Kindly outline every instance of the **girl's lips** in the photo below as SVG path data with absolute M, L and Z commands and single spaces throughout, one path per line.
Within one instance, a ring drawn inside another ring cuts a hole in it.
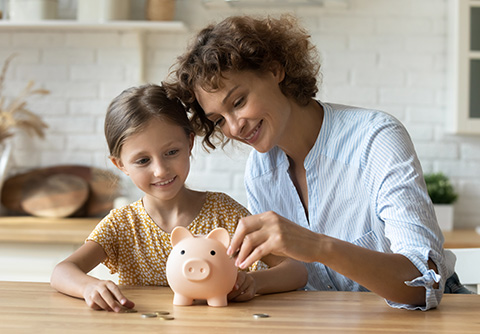
M 171 183 L 175 180 L 176 177 L 173 178 L 169 180 L 153 183 L 154 186 L 163 186 L 167 185 Z
M 258 136 L 259 132 L 259 130 L 263 122 L 262 120 L 257 126 L 251 133 L 248 137 L 242 138 L 249 143 L 251 143 L 255 142 Z

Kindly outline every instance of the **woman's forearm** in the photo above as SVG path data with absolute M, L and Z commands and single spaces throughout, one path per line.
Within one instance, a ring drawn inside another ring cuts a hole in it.
M 351 279 L 370 290 L 385 298 L 394 302 L 413 305 L 425 305 L 425 287 L 409 287 L 403 282 L 412 280 L 422 275 L 419 271 L 408 258 L 400 254 L 384 253 L 363 248 L 350 243 L 323 235 L 318 235 L 319 241 L 316 254 L 316 261 L 320 262 L 339 273 Z M 430 267 L 436 269 L 431 261 L 429 261 Z

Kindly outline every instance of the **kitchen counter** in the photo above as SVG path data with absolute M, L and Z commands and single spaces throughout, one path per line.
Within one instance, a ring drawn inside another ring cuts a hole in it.
M 102 218 L 41 218 L 29 216 L 19 216 L 17 217 L 0 217 L 0 242 L 35 243 L 50 243 L 57 244 L 61 243 L 76 244 L 82 244 L 101 219 Z
M 68 243 L 81 244 L 102 218 L 59 218 L 55 219 L 49 218 L 41 218 L 29 216 L 18 216 L 16 217 L 0 217 L 0 241 L 11 242 L 60 243 Z M 480 248 L 480 235 L 473 229 L 460 229 L 448 232 L 443 232 L 445 239 L 445 248 Z

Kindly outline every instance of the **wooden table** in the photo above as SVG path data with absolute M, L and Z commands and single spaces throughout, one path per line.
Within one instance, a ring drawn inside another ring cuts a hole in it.
M 408 333 L 480 333 L 480 295 L 445 295 L 441 305 L 436 309 L 425 312 L 394 309 L 388 306 L 383 299 L 372 293 L 358 292 L 310 292 L 300 291 L 260 296 L 251 301 L 243 303 L 230 303 L 228 307 L 216 308 L 202 304 L 181 307 L 172 305 L 173 294 L 169 288 L 161 287 L 133 287 L 123 288 L 125 295 L 136 303 L 137 313 L 125 313 L 121 314 L 103 311 L 95 311 L 88 308 L 84 301 L 63 295 L 55 291 L 46 283 L 0 282 L 0 333 L 130 333 L 207 333 L 211 334 L 224 333 Z M 169 321 L 158 318 L 142 318 L 142 312 L 169 311 L 174 320 Z M 267 313 L 271 317 L 257 319 L 253 317 L 253 313 Z

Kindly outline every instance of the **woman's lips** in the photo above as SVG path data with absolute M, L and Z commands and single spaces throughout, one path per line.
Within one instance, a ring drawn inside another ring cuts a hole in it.
M 249 136 L 243 139 L 249 143 L 253 143 L 257 139 L 259 132 L 259 130 L 263 122 L 262 120 L 257 126 L 251 133 Z

